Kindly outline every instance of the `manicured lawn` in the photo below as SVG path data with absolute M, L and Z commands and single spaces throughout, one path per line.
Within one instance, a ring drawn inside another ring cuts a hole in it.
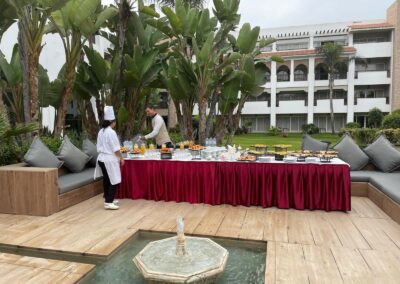
M 271 147 L 277 144 L 289 144 L 293 146 L 290 150 L 300 150 L 302 138 L 303 134 L 299 133 L 290 133 L 288 137 L 276 136 L 269 136 L 264 133 L 250 133 L 252 134 L 237 135 L 234 137 L 233 142 L 236 146 L 240 145 L 243 148 L 250 148 L 251 145 L 258 144 L 263 144 L 267 145 Z M 335 144 L 339 139 L 339 135 L 334 135 L 325 133 L 321 134 L 311 135 L 316 139 L 324 141 L 331 141 L 331 146 Z

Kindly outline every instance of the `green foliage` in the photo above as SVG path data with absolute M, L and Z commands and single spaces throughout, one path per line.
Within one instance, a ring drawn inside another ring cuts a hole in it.
M 270 127 L 267 132 L 267 135 L 272 136 L 278 136 L 282 134 L 282 129 L 278 127 Z
M 169 137 L 170 135 L 171 141 L 174 145 L 175 144 L 184 140 L 181 135 L 182 134 L 178 133 L 172 132 L 174 133 L 169 132 Z
M 369 127 L 374 128 L 380 128 L 382 125 L 382 123 L 384 116 L 382 112 L 379 108 L 373 108 L 369 111 L 368 116 L 368 123 Z
M 350 122 L 345 125 L 345 129 L 348 129 L 361 128 L 361 125 L 357 122 Z
M 392 143 L 396 145 L 400 145 L 400 128 L 396 128 L 398 129 L 387 129 L 379 130 L 377 133 L 377 135 L 384 134 L 388 140 Z
M 394 112 L 385 116 L 383 120 L 383 128 L 391 128 L 395 129 L 396 128 L 400 128 L 400 114 L 398 114 L 399 110 L 398 110 Z
M 302 133 L 308 134 L 310 135 L 314 134 L 318 134 L 320 130 L 319 129 L 316 125 L 311 123 L 312 124 L 306 124 L 302 126 Z
M 362 128 L 354 128 L 348 129 L 342 128 L 339 132 L 340 136 L 347 132 L 348 133 L 352 136 L 355 141 L 361 146 L 365 146 L 372 143 L 376 137 L 377 135 L 378 129 Z
M 40 138 L 45 145 L 54 153 L 58 153 L 58 151 L 62 143 L 62 139 L 60 137 L 48 136 L 41 136 Z
M 400 108 L 398 109 L 397 109 L 391 112 L 391 114 L 398 115 L 400 115 Z

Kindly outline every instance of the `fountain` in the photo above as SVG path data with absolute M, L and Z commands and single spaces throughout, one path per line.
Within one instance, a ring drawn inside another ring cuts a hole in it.
M 169 283 L 201 283 L 203 284 L 214 283 L 219 275 L 224 271 L 228 256 L 228 251 L 224 248 L 210 239 L 197 237 L 186 237 L 184 234 L 184 223 L 183 218 L 179 216 L 177 219 L 177 236 L 149 243 L 142 251 L 137 254 L 133 260 L 139 270 L 148 283 L 160 284 Z

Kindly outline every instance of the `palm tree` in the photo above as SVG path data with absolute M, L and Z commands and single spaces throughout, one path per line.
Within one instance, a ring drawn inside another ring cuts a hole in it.
M 200 8 L 204 7 L 206 0 L 187 0 L 182 2 L 189 5 L 191 7 Z M 176 3 L 176 0 L 148 0 L 148 2 L 152 3 L 156 2 L 157 3 L 161 6 L 167 6 L 174 7 Z
M 333 103 L 334 83 L 335 78 L 337 74 L 341 72 L 346 64 L 345 60 L 343 57 L 343 46 L 339 44 L 333 43 L 327 43 L 316 49 L 317 53 L 322 56 L 323 62 L 328 72 L 329 88 L 330 112 L 331 128 L 332 134 L 335 134 L 334 115 Z
M 18 17 L 20 51 L 21 55 L 21 60 L 24 70 L 23 74 L 25 84 L 29 84 L 24 86 L 24 104 L 25 112 L 29 111 L 29 116 L 25 113 L 25 121 L 39 122 L 39 79 L 39 60 L 42 49 L 42 40 L 45 33 L 46 24 L 50 13 L 65 4 L 68 0 L 27 0 L 23 1 L 7 0 L 5 1 L 12 7 L 13 7 Z M 29 89 L 29 96 L 27 93 Z
M 101 8 L 101 0 L 70 0 L 65 6 L 51 14 L 50 19 L 51 23 L 48 27 L 48 32 L 56 32 L 60 35 L 63 45 L 66 59 L 65 70 L 65 76 L 66 84 L 62 95 L 60 104 L 57 110 L 57 116 L 55 130 L 55 134 L 58 135 L 62 133 L 64 127 L 68 104 L 72 101 L 73 90 L 75 82 L 75 74 L 76 68 L 81 58 L 81 54 L 83 47 L 88 39 L 96 32 L 100 29 L 107 20 L 117 15 L 119 11 L 114 7 Z

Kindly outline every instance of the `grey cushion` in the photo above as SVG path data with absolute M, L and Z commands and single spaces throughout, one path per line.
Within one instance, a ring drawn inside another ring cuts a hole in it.
M 82 171 L 78 173 L 71 173 L 61 176 L 58 178 L 59 188 L 59 193 L 62 194 L 71 191 L 75 189 L 91 183 L 94 182 L 94 172 L 95 168 L 87 168 Z
M 49 148 L 41 141 L 39 137 L 35 137 L 27 152 L 24 157 L 24 161 L 29 165 L 34 167 L 55 168 L 60 168 L 63 164 L 63 162 L 59 160 Z
M 80 150 L 74 145 L 72 143 L 67 136 L 65 136 L 59 150 L 58 156 L 60 160 L 64 161 L 64 166 L 70 170 L 72 172 L 78 172 L 82 171 L 87 163 L 91 158 Z
M 89 164 L 94 167 L 96 166 L 98 154 L 96 145 L 89 140 L 90 139 L 85 139 L 82 144 L 82 151 L 86 154 L 91 157 Z
M 371 159 L 373 164 L 379 169 L 384 172 L 391 172 L 397 169 L 400 165 L 400 152 L 388 141 L 384 135 L 380 135 L 373 143 L 364 149 L 364 151 Z
M 338 152 L 338 157 L 350 165 L 350 169 L 353 171 L 361 170 L 363 168 L 368 164 L 369 158 L 360 148 L 353 140 L 350 135 L 346 133 L 341 138 L 338 143 L 332 148 Z
M 320 141 L 317 140 L 308 135 L 304 135 L 302 141 L 301 149 L 303 150 L 318 151 L 327 151 L 329 146 L 329 143 L 324 142 Z
M 386 174 L 381 172 L 375 171 L 352 171 L 350 172 L 351 182 L 370 182 L 373 177 L 378 177 L 382 175 L 384 175 Z
M 379 190 L 391 198 L 391 199 L 400 204 L 400 172 L 395 172 L 393 173 L 381 173 L 372 177 L 371 176 L 370 183 L 373 185 Z

